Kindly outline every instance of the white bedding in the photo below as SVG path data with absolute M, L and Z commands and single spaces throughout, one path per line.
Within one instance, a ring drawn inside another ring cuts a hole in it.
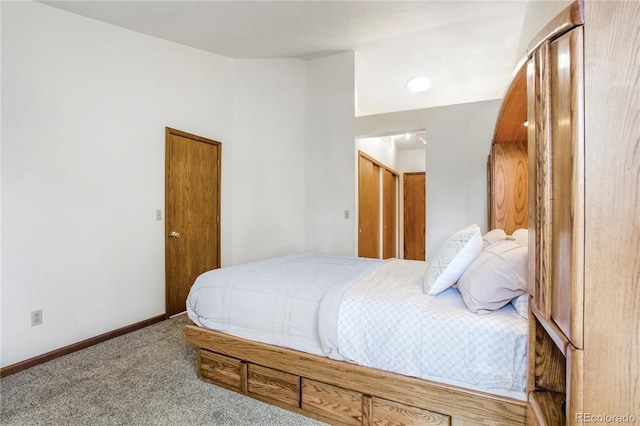
M 490 314 L 477 316 L 466 308 L 458 291 L 451 288 L 436 296 L 429 296 L 421 290 L 426 267 L 425 262 L 402 260 L 383 260 L 304 254 L 272 259 L 206 272 L 197 279 L 187 300 L 188 315 L 197 325 L 245 338 L 403 374 L 437 381 L 519 399 L 525 399 L 527 321 L 515 312 L 511 304 Z
M 426 268 L 424 262 L 395 259 L 389 262 L 346 292 L 341 303 L 338 325 L 338 346 L 340 354 L 348 360 L 362 365 L 525 400 L 527 357 L 527 321 L 510 305 L 486 315 L 478 315 L 468 310 L 456 288 L 450 288 L 435 296 L 423 293 L 422 282 Z
M 297 254 L 208 271 L 197 278 L 187 299 L 187 311 L 190 318 L 199 326 L 228 333 L 236 336 L 325 356 L 319 335 L 319 311 L 323 297 L 328 293 L 338 296 L 334 303 L 339 303 L 339 295 L 383 264 L 382 260 L 308 254 Z M 326 309 L 331 310 L 329 304 L 325 303 Z

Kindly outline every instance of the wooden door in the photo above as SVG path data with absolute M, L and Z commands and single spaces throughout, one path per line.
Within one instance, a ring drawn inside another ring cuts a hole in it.
M 411 260 L 425 260 L 425 244 L 426 222 L 426 184 L 424 171 L 416 173 L 404 173 L 404 258 Z
M 382 258 L 385 259 L 397 257 L 397 207 L 397 185 L 398 177 L 390 170 L 384 167 L 383 176 L 383 192 L 382 196 L 383 200 L 382 206 L 383 212 L 383 254 Z
M 168 128 L 166 132 L 165 209 L 166 213 L 165 230 L 166 298 L 166 315 L 170 316 L 185 311 L 188 293 L 195 279 L 203 272 L 220 267 L 220 179 L 221 143 Z
M 380 177 L 381 167 L 367 157 L 359 154 L 358 199 L 359 204 L 358 219 L 358 224 L 359 228 L 358 237 L 358 256 L 363 257 L 376 258 L 380 258 Z

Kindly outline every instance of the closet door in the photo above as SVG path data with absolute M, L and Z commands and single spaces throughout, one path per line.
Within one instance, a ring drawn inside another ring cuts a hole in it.
M 359 205 L 358 218 L 358 257 L 380 258 L 380 179 L 381 167 L 365 156 L 359 154 L 359 172 L 358 201 Z
M 385 168 L 383 172 L 383 259 L 393 258 L 397 256 L 397 193 L 398 177 L 389 169 Z

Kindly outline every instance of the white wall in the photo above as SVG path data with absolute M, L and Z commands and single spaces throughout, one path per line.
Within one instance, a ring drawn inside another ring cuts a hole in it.
M 432 108 L 425 121 L 427 142 L 426 153 L 426 177 L 427 195 L 426 226 L 427 240 L 426 255 L 428 260 L 452 233 L 465 226 L 474 223 L 480 226 L 483 232 L 487 231 L 488 214 L 487 209 L 487 160 L 500 104 L 497 100 L 449 106 L 440 108 Z
M 232 221 L 232 257 L 235 264 L 304 250 L 305 180 L 304 154 L 305 122 L 305 63 L 299 60 L 280 59 L 276 60 L 236 60 L 235 73 L 233 159 L 231 166 L 233 173 L 233 215 L 226 220 Z
M 485 231 L 487 227 L 487 190 L 486 163 L 501 100 L 492 100 L 480 102 L 360 117 L 355 118 L 355 135 L 367 135 L 401 133 L 408 129 L 426 128 L 425 168 L 419 171 L 426 171 L 426 200 L 427 204 L 426 217 L 426 249 L 427 259 L 435 253 L 448 236 L 463 226 L 476 222 Z M 403 164 L 402 172 L 408 171 Z
M 307 62 L 306 89 L 307 99 L 305 150 L 305 237 L 307 250 L 316 252 L 350 256 L 355 255 L 355 221 L 354 217 L 355 203 L 354 134 L 354 55 L 352 51 L 339 54 Z M 349 210 L 351 214 L 349 219 L 344 218 L 344 210 Z
M 294 251 L 309 250 L 348 255 L 354 255 L 355 221 L 343 219 L 344 209 L 354 209 L 353 130 L 353 52 L 306 62 L 295 60 L 235 60 L 157 39 L 61 11 L 36 2 L 1 2 L 2 32 L 1 178 L 2 204 L 1 313 L 2 367 L 164 313 L 164 221 L 155 221 L 155 210 L 164 208 L 164 169 L 165 125 L 222 142 L 221 250 L 223 266 Z M 43 308 L 44 325 L 30 326 L 30 311 Z
M 2 365 L 5 366 L 60 347 L 164 313 L 164 221 L 155 221 L 155 209 L 164 209 L 164 173 L 165 125 L 225 142 L 231 138 L 233 65 L 231 60 L 86 19 L 34 2 L 2 2 L 2 250 Z M 43 325 L 31 328 L 30 311 L 43 308 Z M 227 199 L 231 192 L 224 186 L 227 176 L 223 172 L 223 194 Z M 231 205 L 223 199 L 222 206 Z
M 398 170 L 403 173 L 414 172 L 425 172 L 426 168 L 425 155 L 425 147 L 420 149 L 402 150 L 398 152 Z

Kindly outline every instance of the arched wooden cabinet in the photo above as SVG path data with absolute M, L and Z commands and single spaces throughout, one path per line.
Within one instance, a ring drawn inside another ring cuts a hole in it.
M 587 1 L 574 3 L 548 24 L 529 45 L 528 54 L 516 70 L 499 115 L 488 168 L 491 185 L 490 226 L 494 228 L 529 227 L 529 289 L 531 295 L 527 424 L 532 425 L 577 425 L 585 423 L 628 423 L 640 421 L 640 291 L 640 218 L 639 205 L 640 148 L 638 59 L 640 7 L 638 2 L 608 2 Z M 505 209 L 522 209 L 522 180 L 526 180 L 527 214 L 524 224 L 503 222 Z M 520 164 L 527 162 L 528 173 L 523 178 Z M 521 152 L 524 143 L 528 155 Z
M 524 57 L 514 71 L 512 81 L 505 93 L 497 121 L 492 143 L 491 152 L 488 159 L 489 204 L 488 209 L 489 229 L 504 229 L 507 234 L 512 234 L 516 229 L 527 228 L 528 202 L 527 125 L 527 85 L 525 63 Z

